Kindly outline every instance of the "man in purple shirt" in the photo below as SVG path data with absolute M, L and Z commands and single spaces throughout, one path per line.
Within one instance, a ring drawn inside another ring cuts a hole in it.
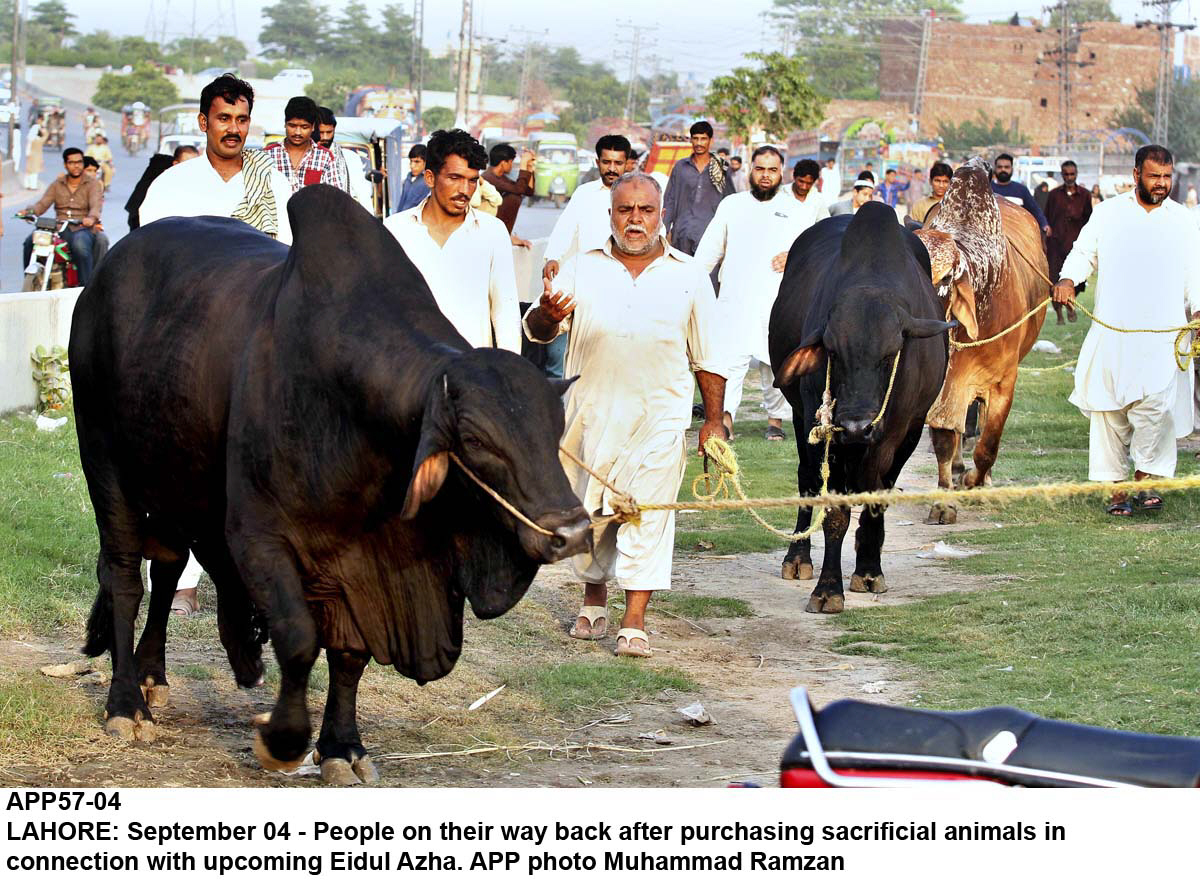
M 690 135 L 693 152 L 692 156 L 680 160 L 673 166 L 664 195 L 662 218 L 671 245 L 689 255 L 693 255 L 722 198 L 735 192 L 733 177 L 719 159 L 709 152 L 714 130 L 709 122 L 702 120 L 691 125 Z

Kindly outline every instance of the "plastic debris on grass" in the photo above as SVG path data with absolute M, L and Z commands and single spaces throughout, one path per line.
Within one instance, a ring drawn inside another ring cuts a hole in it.
M 55 418 L 50 418 L 43 414 L 37 417 L 35 422 L 36 428 L 40 431 L 53 431 L 58 429 L 67 423 L 67 417 Z
M 690 724 L 697 727 L 704 726 L 711 724 L 714 720 L 699 701 L 686 707 L 681 708 L 677 710 L 687 721 Z
M 918 552 L 916 557 L 926 559 L 956 559 L 969 557 L 980 554 L 978 550 L 973 550 L 951 546 L 942 541 L 937 541 L 932 548 L 919 553 Z
M 505 689 L 506 685 L 501 686 L 484 695 L 476 700 L 468 706 L 468 711 L 473 711 L 477 710 L 496 696 Z
M 1044 353 L 1054 355 L 1060 355 L 1062 351 L 1056 344 L 1048 340 L 1039 340 L 1032 346 L 1032 352 Z

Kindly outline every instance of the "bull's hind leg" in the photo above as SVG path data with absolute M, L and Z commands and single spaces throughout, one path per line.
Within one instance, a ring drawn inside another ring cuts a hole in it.
M 880 594 L 888 590 L 882 573 L 881 554 L 885 531 L 884 514 L 887 508 L 885 504 L 876 506 L 865 506 L 861 512 L 855 541 L 856 557 L 856 568 L 849 585 L 849 591 Z
M 362 744 L 357 724 L 356 700 L 359 682 L 368 660 L 367 655 L 355 652 L 326 650 L 329 669 L 329 685 L 322 727 L 316 746 L 323 781 L 335 785 L 352 785 L 377 782 L 378 775 Z
M 938 487 L 949 490 L 953 484 L 952 464 L 957 455 L 961 441 L 956 430 L 930 427 L 930 431 L 938 466 Z M 954 524 L 957 520 L 957 508 L 952 504 L 935 503 L 932 507 L 926 520 L 926 524 Z
M 165 663 L 165 648 L 167 628 L 173 594 L 185 567 L 187 553 L 186 548 L 181 556 L 171 561 L 150 560 L 150 575 L 151 593 L 145 625 L 135 653 L 138 682 L 149 706 L 155 708 L 167 705 L 169 694 Z
M 986 420 L 973 453 L 974 469 L 967 471 L 962 478 L 964 487 L 971 488 L 990 483 L 990 474 L 996 460 L 1003 430 L 1012 405 L 1016 376 L 1014 371 L 1012 378 L 1006 378 L 991 389 L 986 410 Z
M 827 510 L 823 525 L 825 548 L 821 572 L 816 586 L 805 609 L 809 613 L 841 613 L 844 609 L 844 595 L 841 556 L 842 543 L 849 525 L 850 509 L 846 507 L 832 507 Z

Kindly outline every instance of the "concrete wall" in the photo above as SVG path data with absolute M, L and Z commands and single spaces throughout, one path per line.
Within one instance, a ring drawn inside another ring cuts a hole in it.
M 57 344 L 66 347 L 69 342 L 71 316 L 81 288 L 44 293 L 26 293 L 0 294 L 0 413 L 21 409 L 31 409 L 37 406 L 37 387 L 31 376 L 33 368 L 29 356 L 39 344 L 49 347 Z

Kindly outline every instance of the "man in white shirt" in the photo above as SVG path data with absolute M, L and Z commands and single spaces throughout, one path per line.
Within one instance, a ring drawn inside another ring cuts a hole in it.
M 289 246 L 293 240 L 285 205 L 293 192 L 287 180 L 261 151 L 246 150 L 244 146 L 249 129 L 254 97 L 252 88 L 241 80 L 226 73 L 202 89 L 198 122 L 207 139 L 204 153 L 192 161 L 173 165 L 153 181 L 139 210 L 140 222 L 143 226 L 164 217 L 209 215 L 239 218 Z
M 555 225 L 548 240 L 544 256 L 543 278 L 553 280 L 559 269 L 560 262 L 571 255 L 602 247 L 610 235 L 610 190 L 616 180 L 623 174 L 631 148 L 629 140 L 622 135 L 608 134 L 597 140 L 595 148 L 600 178 L 579 185 Z M 551 342 L 547 348 L 546 372 L 553 377 L 563 377 L 566 339 L 560 338 Z
M 470 205 L 488 158 L 481 144 L 461 129 L 434 132 L 427 145 L 425 176 L 431 194 L 411 209 L 390 216 L 383 224 L 403 246 L 405 253 L 423 275 L 441 311 L 473 347 L 496 347 L 520 353 L 520 316 L 511 241 L 505 225 L 495 217 L 472 209 Z
M 778 149 L 767 145 L 758 148 L 750 159 L 750 191 L 730 195 L 721 201 L 697 248 L 695 258 L 708 272 L 721 263 L 718 311 L 722 333 L 728 341 L 729 370 L 724 399 L 724 424 L 731 435 L 737 408 L 741 400 L 745 376 L 752 364 L 757 364 L 768 421 L 767 440 L 778 441 L 785 438 L 781 423 L 791 417 L 791 408 L 781 391 L 775 387 L 767 346 L 769 316 L 778 291 L 787 254 L 796 238 L 819 218 L 825 209 L 810 192 L 803 201 L 796 198 L 790 189 L 781 190 L 783 157 Z
M 685 434 L 690 424 L 694 373 L 705 407 L 705 421 L 699 432 L 700 449 L 710 436 L 723 436 L 720 417 L 725 381 L 713 289 L 706 272 L 692 258 L 667 245 L 661 234 L 661 192 L 653 177 L 635 172 L 622 177 L 611 190 L 611 239 L 565 262 L 552 287 L 547 278 L 541 300 L 525 314 L 525 331 L 530 340 L 543 343 L 561 335 L 567 337 L 568 374 L 579 376 L 566 395 L 566 423 L 561 445 L 608 482 L 644 501 L 676 500 L 686 461 Z M 610 580 L 625 591 L 626 606 L 615 648 L 618 656 L 652 656 L 643 618 L 653 590 L 670 589 L 674 534 L 674 513 L 645 511 L 638 523 L 610 523 L 596 536 L 593 550 L 572 559 L 573 568 L 585 585 L 584 603 L 570 632 L 571 637 L 595 641 L 607 633 L 607 590 Z M 613 513 L 610 489 L 572 461 L 563 464 L 576 493 L 590 513 Z
M 138 212 L 142 227 L 166 216 L 194 217 L 207 215 L 238 218 L 290 247 L 292 234 L 285 205 L 293 193 L 287 179 L 261 151 L 248 151 L 244 147 L 249 128 L 254 98 L 252 86 L 227 73 L 208 84 L 201 92 L 198 125 L 206 135 L 205 152 L 188 162 L 176 162 L 153 181 Z M 202 569 L 191 554 L 172 601 L 172 613 L 187 617 L 200 611 L 196 588 Z
M 820 191 L 825 203 L 831 205 L 839 200 L 841 188 L 841 173 L 834 158 L 830 157 L 826 160 L 825 167 L 819 171 Z
M 804 229 L 829 215 L 829 201 L 816 185 L 819 180 L 821 170 L 815 161 L 808 159 L 802 159 L 793 166 L 790 192 L 795 201 L 799 204 L 803 213 L 810 217 L 809 222 L 804 225 Z M 781 257 L 786 260 L 786 253 Z M 782 271 L 782 265 L 778 269 Z
M 1094 312 L 1102 321 L 1121 328 L 1170 328 L 1184 325 L 1200 305 L 1200 232 L 1184 207 L 1170 199 L 1174 160 L 1167 148 L 1147 144 L 1135 155 L 1134 189 L 1097 205 L 1066 258 L 1054 291 L 1054 302 L 1064 305 L 1074 299 L 1076 286 L 1098 270 Z M 1090 418 L 1089 478 L 1094 481 L 1126 481 L 1131 460 L 1136 481 L 1175 476 L 1176 438 L 1188 435 L 1193 427 L 1193 378 L 1189 371 L 1180 371 L 1172 351 L 1173 337 L 1165 334 L 1134 334 L 1115 332 L 1093 323 L 1080 350 L 1070 402 Z M 1137 510 L 1160 510 L 1164 502 L 1159 494 L 1149 489 L 1131 497 L 1115 493 L 1107 510 L 1113 516 L 1128 516 Z

